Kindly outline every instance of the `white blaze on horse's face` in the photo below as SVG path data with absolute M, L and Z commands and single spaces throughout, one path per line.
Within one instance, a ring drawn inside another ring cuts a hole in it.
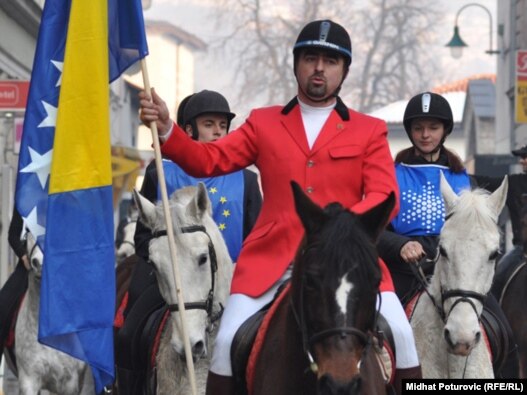
M 481 191 L 464 192 L 458 197 L 442 176 L 441 188 L 448 217 L 441 232 L 440 241 L 440 258 L 436 264 L 435 275 L 439 280 L 436 292 L 445 314 L 444 336 L 450 352 L 459 355 L 468 355 L 481 338 L 481 332 L 479 318 L 483 307 L 481 299 L 490 291 L 495 267 L 494 257 L 499 248 L 500 236 L 497 219 L 505 202 L 507 191 L 507 180 L 491 195 Z M 455 291 L 452 296 L 447 297 L 441 302 L 441 295 L 448 295 L 448 291 Z M 473 296 L 478 293 L 482 298 Z
M 347 273 L 341 279 L 340 284 L 336 291 L 335 296 L 338 307 L 339 306 L 342 313 L 345 317 L 347 314 L 347 310 L 348 298 L 349 294 L 353 287 L 353 283 L 349 282 L 347 278 Z

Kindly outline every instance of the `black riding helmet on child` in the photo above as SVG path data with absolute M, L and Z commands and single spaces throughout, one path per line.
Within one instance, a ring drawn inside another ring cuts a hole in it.
M 404 127 L 412 145 L 415 145 L 411 135 L 411 125 L 413 120 L 420 118 L 426 118 L 439 119 L 444 125 L 445 132 L 439 144 L 432 152 L 436 152 L 441 149 L 447 136 L 452 132 L 454 124 L 452 110 L 447 100 L 441 95 L 431 92 L 425 92 L 417 95 L 410 99 L 405 110 L 403 120 Z
M 183 114 L 183 123 L 191 125 L 192 129 L 192 137 L 194 140 L 198 140 L 199 135 L 196 123 L 196 118 L 201 115 L 211 113 L 225 115 L 227 118 L 227 132 L 230 127 L 230 123 L 235 116 L 230 110 L 229 104 L 224 96 L 217 92 L 208 90 L 203 90 L 189 97 L 184 107 Z
M 350 36 L 342 26 L 330 20 L 318 20 L 307 24 L 301 31 L 297 39 L 293 49 L 294 61 L 294 72 L 296 78 L 296 69 L 299 55 L 302 50 L 307 49 L 312 49 L 323 50 L 335 53 L 343 57 L 345 64 L 345 71 L 341 82 L 336 90 L 328 96 L 337 96 L 341 88 L 343 82 L 347 75 L 352 59 L 352 48 Z M 312 98 L 304 92 L 312 101 L 325 101 L 327 97 L 320 99 Z

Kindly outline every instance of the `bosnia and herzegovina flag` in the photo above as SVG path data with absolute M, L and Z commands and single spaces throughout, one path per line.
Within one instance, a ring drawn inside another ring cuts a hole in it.
M 109 83 L 130 65 L 147 54 L 140 0 L 47 0 L 44 7 L 35 58 L 21 147 L 15 200 L 17 208 L 30 231 L 34 233 L 44 251 L 44 259 L 39 320 L 39 341 L 89 363 L 92 368 L 97 393 L 101 392 L 104 386 L 112 383 L 114 378 L 113 333 L 112 328 L 115 300 L 114 242 L 109 107 Z

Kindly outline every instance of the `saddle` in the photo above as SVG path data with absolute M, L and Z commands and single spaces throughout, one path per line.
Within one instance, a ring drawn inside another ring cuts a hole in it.
M 481 317 L 481 322 L 485 332 L 488 346 L 491 354 L 493 367 L 496 377 L 503 368 L 507 359 L 509 350 L 511 349 L 511 336 L 508 335 L 507 324 L 502 321 L 499 316 L 494 313 L 494 312 L 484 305 Z
M 141 376 L 143 380 L 146 378 L 145 373 L 149 375 L 155 364 L 155 358 L 153 353 L 157 352 L 156 345 L 156 340 L 163 327 L 164 319 L 163 319 L 168 311 L 167 305 L 160 296 L 158 288 L 154 286 L 148 288 L 134 304 L 127 315 L 123 325 L 116 334 L 115 350 L 116 360 L 116 366 L 130 370 Z
M 248 395 L 248 386 L 252 376 L 253 361 L 260 350 L 260 347 L 263 342 L 268 323 L 271 319 L 277 306 L 283 297 L 285 297 L 289 290 L 288 283 L 284 283 L 277 291 L 272 301 L 263 307 L 244 322 L 240 327 L 236 333 L 231 348 L 231 360 L 235 392 L 236 395 Z M 395 370 L 395 345 L 392 332 L 387 322 L 383 316 L 379 314 L 373 344 L 377 359 L 387 383 L 392 383 L 394 378 Z

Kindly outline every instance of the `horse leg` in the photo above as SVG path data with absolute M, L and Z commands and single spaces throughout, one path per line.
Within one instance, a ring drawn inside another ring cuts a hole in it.
M 38 394 L 41 387 L 41 383 L 37 382 L 31 378 L 31 376 L 26 375 L 22 374 L 21 375 L 19 371 L 19 394 L 22 395 L 33 395 Z

